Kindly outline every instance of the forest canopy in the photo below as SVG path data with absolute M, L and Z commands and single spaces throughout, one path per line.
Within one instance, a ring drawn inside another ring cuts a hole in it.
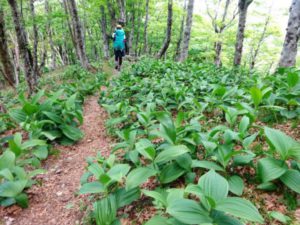
M 155 55 L 159 51 L 166 36 L 168 1 L 155 1 L 127 0 L 125 5 L 122 1 L 112 1 L 88 0 L 86 1 L 76 1 L 76 13 L 82 29 L 83 46 L 87 56 L 86 61 L 98 62 L 101 58 L 112 54 L 112 41 L 110 37 L 118 20 L 124 20 L 124 28 L 128 38 L 128 45 L 127 54 L 138 56 L 143 55 Z M 50 70 L 59 66 L 75 63 L 78 59 L 74 46 L 80 39 L 76 40 L 76 29 L 68 1 L 50 0 L 32 0 L 30 1 L 15 1 L 21 22 L 24 26 L 24 31 L 28 38 L 28 44 L 33 56 L 43 71 Z M 205 0 L 196 1 L 193 12 L 194 16 L 191 27 L 189 50 L 192 55 L 197 57 L 202 61 L 210 63 L 214 62 L 216 55 L 220 55 L 220 63 L 225 66 L 231 66 L 234 59 L 237 29 L 239 22 L 239 0 L 233 0 L 229 1 Z M 285 1 L 263 1 L 253 0 L 247 8 L 247 14 L 244 33 L 243 56 L 240 63 L 243 67 L 267 72 L 273 71 L 277 68 L 284 39 L 290 5 Z M 170 43 L 164 57 L 171 59 L 178 59 L 178 53 L 186 25 L 186 16 L 187 0 L 174 0 L 172 7 L 173 13 Z M 11 11 L 8 1 L 1 0 L 1 8 L 3 12 L 5 27 L 5 37 L 8 47 L 9 55 L 13 63 L 15 73 L 22 75 L 21 71 L 23 62 L 19 56 L 20 52 L 17 48 L 18 43 Z M 216 44 L 222 42 L 221 52 L 216 53 Z M 224 24 L 224 29 L 219 30 L 215 27 L 221 28 Z

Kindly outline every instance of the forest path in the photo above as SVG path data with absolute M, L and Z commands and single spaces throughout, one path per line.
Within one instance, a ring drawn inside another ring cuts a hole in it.
M 84 123 L 80 128 L 85 134 L 84 138 L 79 142 L 72 146 L 53 146 L 59 150 L 60 154 L 56 156 L 51 156 L 45 163 L 44 167 L 48 172 L 40 177 L 42 185 L 36 185 L 28 190 L 30 197 L 30 204 L 28 209 L 21 210 L 17 206 L 12 211 L 9 216 L 5 217 L 5 225 L 72 225 L 81 224 L 81 220 L 84 215 L 84 211 L 82 208 L 86 204 L 82 204 L 85 200 L 84 196 L 75 195 L 80 186 L 80 179 L 85 171 L 86 162 L 86 158 L 90 156 L 95 156 L 99 150 L 104 156 L 108 156 L 111 141 L 106 134 L 105 128 L 106 112 L 98 105 L 98 96 L 91 96 L 86 99 L 84 106 Z

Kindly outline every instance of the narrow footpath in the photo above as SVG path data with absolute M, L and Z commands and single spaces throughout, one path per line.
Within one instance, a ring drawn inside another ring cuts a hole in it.
M 80 186 L 80 179 L 85 171 L 86 164 L 86 158 L 90 156 L 95 156 L 100 151 L 105 156 L 109 155 L 111 139 L 106 135 L 105 126 L 106 112 L 98 105 L 98 96 L 91 96 L 86 99 L 84 106 L 84 123 L 80 128 L 85 134 L 83 139 L 75 145 L 66 147 L 64 146 L 53 146 L 60 151 L 57 155 L 52 155 L 45 163 L 43 167 L 47 170 L 47 173 L 39 176 L 41 183 L 40 185 L 36 185 L 29 189 L 28 193 L 30 197 L 30 205 L 28 209 L 24 209 L 14 206 L 7 210 L 4 215 L 0 215 L 5 220 L 4 225 L 72 225 L 81 224 L 81 220 L 84 216 L 84 205 L 85 197 L 77 195 L 76 194 Z

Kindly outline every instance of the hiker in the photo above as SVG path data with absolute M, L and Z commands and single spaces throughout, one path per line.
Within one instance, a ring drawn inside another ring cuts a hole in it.
M 115 31 L 112 36 L 113 38 L 114 43 L 113 43 L 115 58 L 115 70 L 116 68 L 119 72 L 120 71 L 122 63 L 122 57 L 126 56 L 125 55 L 125 50 L 126 36 L 124 31 L 121 25 L 119 24 L 118 24 Z

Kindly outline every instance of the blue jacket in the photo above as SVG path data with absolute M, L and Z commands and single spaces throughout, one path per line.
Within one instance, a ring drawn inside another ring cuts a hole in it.
M 115 50 L 124 50 L 125 48 L 125 41 L 124 41 L 126 38 L 125 33 L 123 29 L 116 29 L 113 35 L 114 41 L 114 42 L 113 46 Z

